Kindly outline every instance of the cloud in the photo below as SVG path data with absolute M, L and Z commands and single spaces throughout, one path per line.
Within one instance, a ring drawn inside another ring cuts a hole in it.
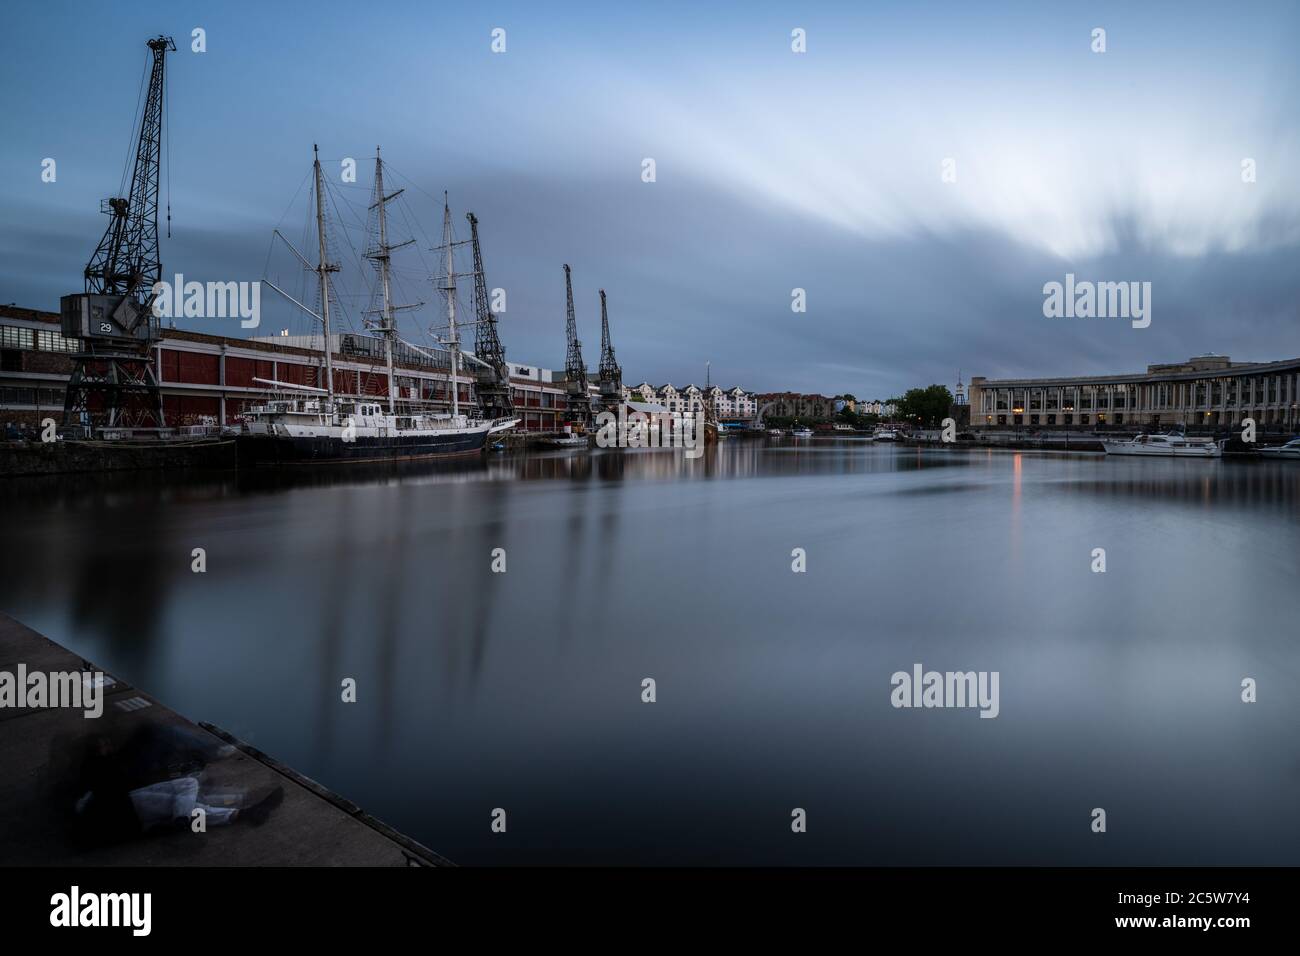
M 438 235 L 441 191 L 449 188 L 458 226 L 471 208 L 480 218 L 489 285 L 509 290 L 501 332 L 511 359 L 555 368 L 564 364 L 563 262 L 573 265 L 579 325 L 590 365 L 597 361 L 599 287 L 608 290 L 614 342 L 629 379 L 700 381 L 706 360 L 727 385 L 883 396 L 957 375 L 1077 374 L 1134 369 L 1208 350 L 1261 359 L 1298 355 L 1300 196 L 1289 172 L 1300 165 L 1296 116 L 1297 67 L 1287 43 L 1297 14 L 1282 4 L 1226 21 L 1213 6 L 1094 5 L 1084 20 L 1053 5 L 1026 4 L 1005 14 L 966 4 L 879 5 L 808 15 L 809 54 L 789 54 L 785 8 L 746 5 L 741 16 L 684 5 L 647 16 L 619 11 L 509 12 L 511 53 L 493 58 L 478 16 L 451 9 L 439 20 L 414 7 L 389 12 L 394 28 L 361 41 L 345 16 L 296 25 L 290 12 L 258 11 L 270 19 L 259 34 L 178 62 L 172 99 L 174 239 L 163 241 L 164 268 L 202 281 L 262 277 L 271 233 L 307 172 L 314 140 L 333 171 L 340 156 L 357 156 L 364 181 L 376 142 L 401 181 L 424 235 Z M 73 288 L 103 226 L 97 200 L 115 187 L 137 74 L 98 73 L 94 57 L 76 57 L 33 97 L 11 83 L 15 136 L 0 148 L 18 174 L 0 181 L 4 300 L 48 309 Z M 1070 272 L 1096 280 L 1152 280 L 1154 321 L 1150 330 L 1043 319 L 1041 286 Z M 404 266 L 402 300 L 430 303 L 403 328 L 417 342 L 440 319 L 419 258 Z M 110 38 L 88 29 L 72 33 L 78 51 L 137 50 L 141 25 L 114 22 Z M 0 67 L 7 77 L 38 76 L 44 43 L 33 42 Z M 61 155 L 58 193 L 38 182 L 34 156 Z M 1111 50 L 1093 56 L 1086 42 L 1094 15 L 1106 19 Z M 294 309 L 266 301 L 270 329 L 303 321 Z M 355 276 L 339 314 L 354 314 L 370 280 Z M 293 50 L 275 42 L 281 26 L 315 30 Z M 231 35 L 240 15 L 214 10 L 210 33 Z M 84 89 L 96 81 L 111 107 L 87 113 Z M 331 73 L 340 52 L 374 69 Z M 807 289 L 809 312 L 790 312 L 792 288 Z M 658 182 L 640 182 L 641 159 L 656 158 Z M 305 220 L 299 209 L 284 220 L 295 243 Z M 1241 160 L 1256 160 L 1257 182 L 1241 182 Z M 957 182 L 941 181 L 941 161 L 956 160 Z M 31 26 L 55 43 L 60 33 L 40 19 Z
M 1263 250 L 1300 241 L 1300 196 L 1286 171 L 1300 166 L 1300 142 L 1295 129 L 1234 100 L 1228 90 L 1197 102 L 1151 97 L 1122 97 L 1110 90 L 1077 88 L 1069 75 L 1054 80 L 1058 95 L 1027 102 L 1004 83 L 973 76 L 942 91 L 884 87 L 866 95 L 862 74 L 818 76 L 815 96 L 805 87 L 732 76 L 704 80 L 689 94 L 639 91 L 643 106 L 634 116 L 643 138 L 658 143 L 661 177 L 690 176 L 751 202 L 811 218 L 864 239 L 907 239 L 922 234 L 992 230 L 1066 260 L 1107 255 L 1121 249 L 1128 237 L 1153 252 L 1184 256 Z M 1257 180 L 1243 183 L 1242 163 L 1248 159 L 1256 166 Z M 956 182 L 941 179 L 943 161 L 952 160 Z M 1120 222 L 1132 230 L 1126 238 L 1115 230 Z

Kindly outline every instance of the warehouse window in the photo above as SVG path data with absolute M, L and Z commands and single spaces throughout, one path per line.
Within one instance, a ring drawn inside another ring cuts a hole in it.
M 80 346 L 79 340 L 72 338 L 65 338 L 60 332 L 42 330 L 37 333 L 38 346 L 40 350 L 58 352 L 75 352 L 79 350 Z
M 0 326 L 0 348 L 15 349 L 34 349 L 34 330 L 30 329 L 10 326 Z
M 0 390 L 0 402 L 7 406 L 20 405 L 36 405 L 36 390 L 31 388 L 5 388 Z

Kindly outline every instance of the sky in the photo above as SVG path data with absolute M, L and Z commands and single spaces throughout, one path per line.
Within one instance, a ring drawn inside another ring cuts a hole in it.
M 162 237 L 163 274 L 210 281 L 269 280 L 303 290 L 307 278 L 271 231 L 308 244 L 305 184 L 317 143 L 340 220 L 340 327 L 357 329 L 373 278 L 359 258 L 376 145 L 403 193 L 392 227 L 416 241 L 398 267 L 399 300 L 428 304 L 402 314 L 403 336 L 424 343 L 443 321 L 431 282 L 445 189 L 463 240 L 465 211 L 478 215 L 488 286 L 507 290 L 499 331 L 511 361 L 564 368 L 564 262 L 573 267 L 576 316 L 588 366 L 599 363 L 599 288 L 607 290 L 613 340 L 627 382 L 704 383 L 707 362 L 717 385 L 882 398 L 956 377 L 1105 374 L 1216 351 L 1242 361 L 1300 357 L 1300 65 L 1300 3 L 865 2 L 849 3 L 74 3 L 7 3 L 0 14 L 0 303 L 55 310 L 61 294 L 82 290 L 81 273 L 105 225 L 98 202 L 119 191 L 150 35 L 170 34 L 164 202 L 171 200 L 171 238 Z M 1044 317 L 1044 285 L 1070 274 L 1079 280 L 1151 282 L 1151 322 Z M 310 331 L 307 316 L 268 293 L 259 329 L 241 330 L 236 319 L 184 319 L 177 324 L 226 336 Z M 340 182 L 343 159 L 357 160 L 358 183 Z M 56 159 L 57 180 L 41 181 L 44 158 Z M 191 51 L 194 28 L 205 30 L 206 52 Z M 491 50 L 495 28 L 505 30 L 505 53 Z M 793 30 L 804 30 L 806 53 L 792 51 Z M 655 160 L 655 181 L 642 181 L 645 158 Z M 792 310 L 793 290 L 804 289 L 805 311 Z

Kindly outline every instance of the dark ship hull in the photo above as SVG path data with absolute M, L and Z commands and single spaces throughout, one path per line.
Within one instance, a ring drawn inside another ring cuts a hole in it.
M 236 437 L 239 468 L 253 467 L 396 461 L 443 458 L 478 454 L 484 449 L 489 430 L 485 428 L 468 431 L 387 437 L 357 436 L 354 440 L 346 441 L 336 436 L 295 437 L 269 434 L 246 434 Z

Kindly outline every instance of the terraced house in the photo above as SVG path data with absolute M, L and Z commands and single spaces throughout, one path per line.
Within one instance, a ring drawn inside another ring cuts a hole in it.
M 670 383 L 660 386 L 654 386 L 647 382 L 632 386 L 623 386 L 623 400 L 658 405 L 670 412 L 684 414 L 702 411 L 707 403 L 711 403 L 717 417 L 722 420 L 748 421 L 753 418 L 757 410 L 756 396 L 740 387 L 725 389 L 715 385 L 705 389 L 693 384 L 678 389 Z

